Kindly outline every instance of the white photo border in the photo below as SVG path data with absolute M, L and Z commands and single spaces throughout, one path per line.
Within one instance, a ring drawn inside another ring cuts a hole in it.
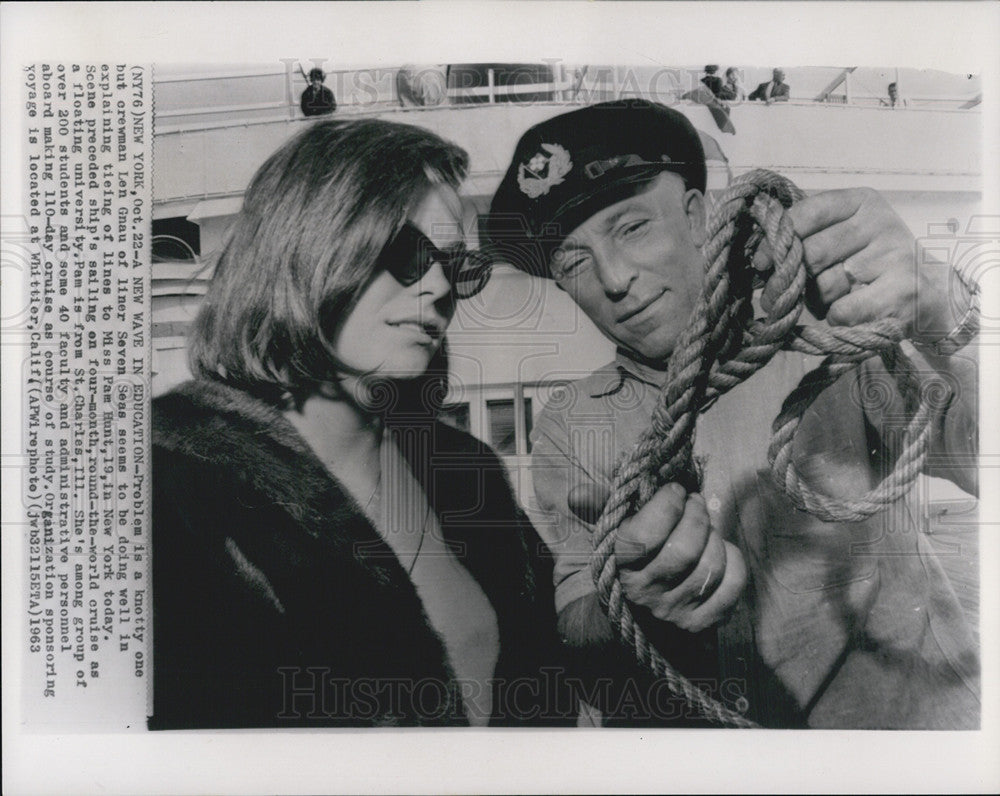
M 7 493 L 15 479 L 4 479 L 2 551 L 4 791 L 10 793 L 387 792 L 801 791 L 991 792 L 1000 789 L 998 691 L 998 570 L 1000 539 L 981 539 L 984 697 L 981 732 L 964 733 L 604 731 L 470 731 L 182 732 L 102 735 L 33 735 L 22 730 L 18 695 L 22 649 L 22 541 L 12 514 L 21 497 Z M 1000 5 L 989 3 L 566 3 L 102 3 L 4 4 L 0 9 L 3 127 L 3 215 L 21 213 L 20 67 L 28 62 L 229 63 L 320 57 L 355 65 L 559 58 L 568 61 L 675 65 L 712 59 L 736 63 L 903 65 L 982 74 L 985 177 L 984 213 L 998 214 L 998 116 Z M 1000 364 L 983 359 L 982 395 L 997 395 Z M 998 517 L 996 478 L 982 485 L 982 516 Z M 999 437 L 995 412 L 981 427 L 984 452 L 994 450 Z M 16 395 L 17 371 L 3 362 L 4 396 Z M 16 404 L 3 410 L 4 431 L 21 426 Z M 982 307 L 997 317 L 995 295 L 986 295 Z

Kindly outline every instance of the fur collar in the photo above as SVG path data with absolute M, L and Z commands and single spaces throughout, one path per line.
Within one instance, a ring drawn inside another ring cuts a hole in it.
M 259 569 L 262 578 L 243 578 L 245 583 L 271 585 L 257 590 L 289 622 L 321 623 L 351 651 L 343 664 L 358 673 L 416 671 L 453 680 L 442 642 L 431 627 L 409 576 L 354 500 L 326 469 L 279 410 L 239 390 L 211 380 L 191 381 L 154 401 L 153 426 L 156 500 L 171 502 L 170 516 L 181 520 L 184 535 L 201 549 L 224 550 L 231 535 L 249 566 Z M 400 448 L 437 514 L 445 540 L 483 590 L 494 609 L 500 633 L 500 654 L 495 675 L 513 682 L 551 659 L 555 625 L 552 607 L 550 564 L 537 556 L 542 546 L 514 499 L 499 459 L 475 438 L 435 421 L 422 419 L 400 428 Z M 172 560 L 163 556 L 162 536 L 154 558 L 173 572 L 184 571 L 192 542 L 173 542 Z M 154 536 L 172 532 L 172 521 L 154 528 Z M 232 523 L 211 518 L 230 518 L 237 511 L 240 519 Z M 317 618 L 317 605 L 326 606 Z

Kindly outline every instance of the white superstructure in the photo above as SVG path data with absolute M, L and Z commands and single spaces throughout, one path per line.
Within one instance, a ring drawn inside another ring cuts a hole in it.
M 901 71 L 837 69 L 787 69 L 793 100 L 781 104 L 735 103 L 729 113 L 737 133 L 722 134 L 706 107 L 679 99 L 697 79 L 698 69 L 633 70 L 626 67 L 571 67 L 550 63 L 551 83 L 498 87 L 489 69 L 484 87 L 442 88 L 431 107 L 401 107 L 396 82 L 398 69 L 328 71 L 327 83 L 337 95 L 339 117 L 367 115 L 423 126 L 463 146 L 471 156 L 471 175 L 463 191 L 476 211 L 484 212 L 521 133 L 533 124 L 587 102 L 623 96 L 642 96 L 673 105 L 718 143 L 728 162 L 709 162 L 709 194 L 733 175 L 758 167 L 783 173 L 807 191 L 865 185 L 882 191 L 919 238 L 938 237 L 943 250 L 975 227 L 981 199 L 982 147 L 978 80 L 947 75 L 929 83 L 938 92 L 924 97 L 909 95 L 906 107 L 886 108 L 871 88 L 885 76 L 898 78 Z M 212 264 L 251 175 L 270 153 L 312 120 L 300 116 L 297 99 L 304 84 L 292 62 L 271 67 L 159 71 L 155 79 L 154 209 L 156 248 L 166 261 L 153 262 L 154 394 L 187 378 L 184 335 L 202 297 Z M 612 357 L 612 346 L 556 287 L 501 265 L 484 293 L 461 305 L 448 335 L 454 374 L 449 398 L 454 419 L 505 454 L 518 489 L 523 491 L 530 424 L 553 385 L 583 375 Z M 746 69 L 747 90 L 769 76 L 769 69 Z M 507 102 L 528 92 L 543 93 L 547 101 Z M 430 80 L 445 73 L 442 66 L 423 67 Z

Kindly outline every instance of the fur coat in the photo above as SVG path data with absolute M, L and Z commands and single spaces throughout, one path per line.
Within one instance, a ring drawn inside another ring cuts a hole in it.
M 391 550 L 343 487 L 332 477 L 277 409 L 225 384 L 203 380 L 188 383 L 154 401 L 153 440 L 154 713 L 150 728 L 408 725 L 467 724 L 460 692 L 441 640 L 429 624 L 414 586 Z M 544 546 L 518 506 L 497 456 L 475 438 L 432 420 L 420 420 L 402 430 L 400 447 L 438 516 L 446 543 L 483 589 L 496 614 L 501 643 L 493 687 L 493 725 L 565 723 L 576 707 L 555 674 L 561 655 L 555 629 L 551 567 Z

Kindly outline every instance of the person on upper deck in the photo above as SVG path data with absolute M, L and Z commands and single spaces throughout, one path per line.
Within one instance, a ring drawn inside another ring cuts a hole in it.
M 308 117 L 332 114 L 336 109 L 337 104 L 332 90 L 324 85 L 326 76 L 323 70 L 319 68 L 312 68 L 309 74 L 310 85 L 303 91 L 300 101 L 300 106 L 303 114 Z
M 722 79 L 718 77 L 717 72 L 719 67 L 716 65 L 706 65 L 704 68 L 705 75 L 701 78 L 700 82 L 706 86 L 716 97 L 720 97 L 720 93 L 723 87 L 723 83 Z
M 741 101 L 746 99 L 746 94 L 743 84 L 742 76 L 738 67 L 729 67 L 725 73 L 725 81 L 722 87 L 718 93 L 718 97 L 723 100 L 730 101 Z
M 880 99 L 880 105 L 884 107 L 895 108 L 907 107 L 909 103 L 907 100 L 899 95 L 897 83 L 893 82 L 888 84 L 887 91 L 888 99 Z
M 779 68 L 774 68 L 772 75 L 772 80 L 760 83 L 757 87 L 748 97 L 749 100 L 757 100 L 764 101 L 767 105 L 775 102 L 788 101 L 790 92 L 790 87 L 784 82 L 785 74 L 783 70 Z

